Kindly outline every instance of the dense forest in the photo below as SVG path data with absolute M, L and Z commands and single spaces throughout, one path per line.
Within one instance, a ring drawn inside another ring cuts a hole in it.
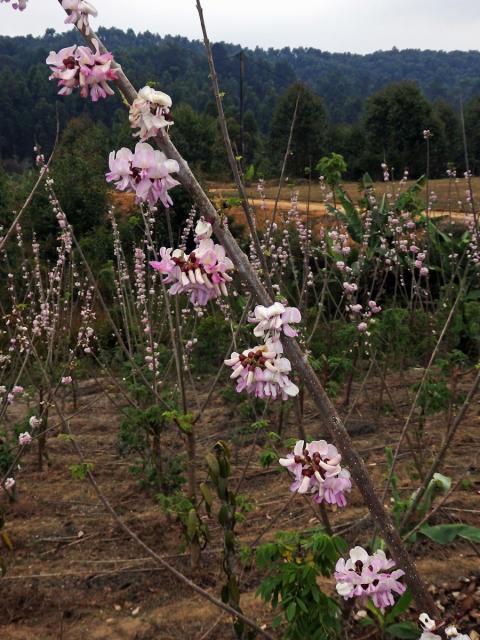
M 302 177 L 308 167 L 314 170 L 320 157 L 334 150 L 346 158 L 349 178 L 357 178 L 365 169 L 380 177 L 380 163 L 386 161 L 400 175 L 406 167 L 413 176 L 425 171 L 423 129 L 430 129 L 431 176 L 443 176 L 449 162 L 463 170 L 464 164 L 459 102 L 464 101 L 467 136 L 472 166 L 476 173 L 480 167 L 480 136 L 477 123 L 480 115 L 480 52 L 447 52 L 393 49 L 365 55 L 329 53 L 310 48 L 243 50 L 244 72 L 244 110 L 243 145 L 240 139 L 239 107 L 240 85 L 240 46 L 218 42 L 213 49 L 232 136 L 246 163 L 254 165 L 258 175 L 276 175 L 282 161 L 297 95 L 301 94 L 288 170 L 291 175 Z M 54 99 L 56 88 L 49 80 L 45 59 L 49 52 L 73 43 L 77 35 L 71 32 L 60 34 L 49 28 L 43 37 L 0 37 L 0 156 L 6 171 L 20 171 L 32 164 L 32 145 L 37 142 L 48 152 L 55 137 L 57 114 L 63 131 L 74 117 L 90 118 L 100 127 L 105 127 L 105 145 L 112 147 L 131 143 L 131 138 L 120 96 L 93 106 L 78 96 Z M 185 38 L 100 28 L 98 32 L 137 87 L 152 82 L 173 97 L 176 126 L 171 130 L 176 143 L 193 165 L 207 177 L 221 177 L 225 170 L 222 142 L 217 129 L 203 43 Z

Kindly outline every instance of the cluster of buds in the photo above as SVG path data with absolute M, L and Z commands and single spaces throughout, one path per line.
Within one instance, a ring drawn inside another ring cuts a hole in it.
M 289 375 L 291 368 L 291 362 L 277 351 L 281 343 L 275 343 L 268 340 L 265 344 L 248 349 L 241 353 L 233 352 L 230 358 L 225 360 L 225 364 L 233 369 L 231 379 L 237 379 L 236 392 L 245 391 L 260 398 L 280 398 L 284 400 L 297 395 L 299 391 L 298 387 L 290 380 Z
M 138 142 L 134 152 L 127 148 L 122 148 L 116 152 L 112 151 L 109 157 L 109 165 L 110 171 L 106 175 L 107 182 L 114 182 L 117 190 L 135 192 L 137 203 L 144 202 L 153 208 L 159 199 L 166 208 L 170 207 L 173 203 L 168 193 L 169 190 L 180 183 L 169 175 L 179 171 L 179 164 L 174 160 L 167 159 L 163 152 L 154 149 L 150 144 Z
M 361 333 L 367 332 L 368 326 L 368 322 L 372 317 L 376 315 L 382 311 L 382 307 L 377 304 L 375 300 L 370 300 L 366 309 L 364 310 L 363 306 L 359 302 L 348 306 L 349 311 L 350 311 L 355 319 L 359 316 L 363 319 L 357 325 L 357 330 Z
M 359 546 L 351 549 L 347 560 L 340 558 L 337 563 L 334 576 L 336 581 L 336 590 L 344 599 L 357 598 L 363 607 L 368 598 L 372 599 L 375 606 L 383 611 L 387 607 L 394 605 L 394 593 L 400 595 L 404 593 L 407 587 L 398 580 L 405 574 L 401 569 L 394 570 L 395 564 L 393 560 L 388 560 L 382 550 L 376 551 L 373 555 L 369 555 L 367 551 Z
M 130 124 L 132 128 L 139 129 L 134 135 L 139 137 L 142 142 L 148 139 L 156 136 L 161 129 L 173 124 L 173 119 L 171 115 L 170 109 L 173 103 L 169 95 L 145 85 L 138 93 L 130 108 L 129 117 Z
M 426 258 L 426 253 L 424 252 L 413 251 L 414 255 L 414 266 L 419 269 L 419 273 L 421 277 L 425 277 L 429 275 L 429 270 L 425 265 L 424 267 L 424 262 Z M 418 247 L 414 247 L 415 251 Z M 409 249 L 412 250 L 412 247 Z
M 194 305 L 205 306 L 209 301 L 228 294 L 226 284 L 232 280 L 228 272 L 235 267 L 226 255 L 225 250 L 221 245 L 215 244 L 211 238 L 212 232 L 212 225 L 202 220 L 197 223 L 195 231 L 197 248 L 189 254 L 180 249 L 175 249 L 163 247 L 159 250 L 161 261 L 153 261 L 149 264 L 156 270 L 165 275 L 164 284 L 169 285 L 169 293 L 173 295 L 184 293 L 190 294 L 190 300 Z
M 324 502 L 341 507 L 346 505 L 345 492 L 350 492 L 352 487 L 349 471 L 340 467 L 341 456 L 335 446 L 322 440 L 306 444 L 302 439 L 296 443 L 293 453 L 288 454 L 286 458 L 280 458 L 279 463 L 289 471 L 295 478 L 290 488 L 292 492 L 314 494 L 314 500 L 318 503 Z
M 62 49 L 58 53 L 51 51 L 45 62 L 50 66 L 52 73 L 49 79 L 56 79 L 60 88 L 59 95 L 70 95 L 74 89 L 80 88 L 80 95 L 85 98 L 90 95 L 93 103 L 114 93 L 107 81 L 117 80 L 116 70 L 112 68 L 113 55 L 108 52 L 102 54 L 98 51 L 93 52 L 89 47 L 75 45 Z

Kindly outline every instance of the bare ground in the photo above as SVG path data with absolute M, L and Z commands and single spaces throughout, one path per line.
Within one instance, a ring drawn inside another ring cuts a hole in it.
M 7 505 L 7 528 L 15 546 L 6 577 L 0 580 L 0 638 L 7 640 L 108 640 L 176 640 L 184 637 L 222 639 L 234 638 L 227 616 L 220 617 L 216 609 L 158 567 L 119 529 L 100 505 L 88 481 L 73 480 L 69 467 L 79 462 L 68 441 L 56 431 L 49 439 L 50 464 L 41 473 L 37 469 L 35 445 L 22 462 L 22 470 L 18 473 L 19 501 Z M 223 582 L 219 560 L 221 540 L 219 527 L 212 522 L 213 540 L 202 560 L 201 569 L 191 572 L 188 557 L 181 551 L 178 525 L 168 521 L 157 505 L 153 492 L 142 491 L 128 469 L 133 460 L 119 457 L 116 443 L 120 412 L 89 380 L 81 385 L 80 407 L 96 404 L 71 420 L 71 427 L 86 458 L 94 464 L 95 478 L 121 517 L 153 548 L 200 585 L 218 596 Z M 266 542 L 278 529 L 303 529 L 317 523 L 309 504 L 297 496 L 287 509 L 288 479 L 274 469 L 262 470 L 258 461 L 261 447 L 246 440 L 234 451 L 236 479 L 240 478 L 252 447 L 254 453 L 241 490 L 253 500 L 254 508 L 238 531 L 241 545 L 254 542 L 261 534 Z M 412 549 L 421 571 L 439 603 L 462 624 L 464 631 L 480 628 L 480 567 L 478 549 L 463 542 L 441 548 L 425 541 Z M 480 418 L 477 402 L 467 416 L 443 471 L 454 478 L 464 466 L 471 465 L 470 485 L 452 496 L 442 517 L 478 525 L 480 478 L 478 467 Z M 362 453 L 377 486 L 382 487 L 386 471 L 382 449 L 388 443 L 395 442 L 401 421 L 377 411 L 378 381 L 372 380 L 350 423 L 355 445 Z M 228 441 L 238 420 L 235 407 L 215 398 L 198 425 L 197 466 L 202 477 L 204 455 L 220 436 Z M 242 605 L 246 614 L 268 623 L 272 618 L 270 610 L 253 595 L 260 579 L 255 569 L 245 572 L 242 581 Z M 365 512 L 357 489 L 353 490 L 347 510 L 331 514 L 332 525 L 354 526 Z M 443 419 L 431 420 L 418 454 L 427 462 L 438 447 L 444 428 Z M 408 493 L 416 486 L 409 453 L 402 454 L 401 489 Z M 313 406 L 307 402 L 305 414 L 306 431 L 317 437 L 324 434 Z M 406 405 L 408 392 L 405 382 L 395 378 L 388 384 L 398 406 Z M 352 529 L 345 535 L 350 543 L 368 542 L 373 529 L 368 521 L 365 526 Z M 295 420 L 292 414 L 285 434 L 295 435 Z M 179 441 L 176 433 L 166 435 L 172 445 Z M 66 415 L 73 413 L 72 405 L 67 402 Z M 200 399 L 208 388 L 199 389 Z M 273 413 L 271 429 L 277 421 Z M 334 588 L 327 580 L 326 590 Z

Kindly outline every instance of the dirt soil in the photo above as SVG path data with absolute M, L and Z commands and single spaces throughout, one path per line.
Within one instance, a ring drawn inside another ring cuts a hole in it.
M 72 478 L 70 467 L 79 462 L 69 441 L 55 428 L 49 438 L 50 464 L 38 472 L 35 444 L 26 455 L 17 474 L 18 500 L 7 505 L 7 529 L 15 547 L 5 577 L 0 580 L 0 638 L 4 640 L 131 640 L 229 639 L 234 637 L 228 618 L 155 565 L 120 529 L 100 505 L 89 482 Z M 222 585 L 220 528 L 212 521 L 213 539 L 198 570 L 191 572 L 188 556 L 182 552 L 179 526 L 165 518 L 152 491 L 142 490 L 129 470 L 134 459 L 119 456 L 117 439 L 122 399 L 106 378 L 98 384 L 89 380 L 80 384 L 79 408 L 84 410 L 70 420 L 71 428 L 87 460 L 91 462 L 99 485 L 124 521 L 150 546 L 204 588 L 218 596 Z M 235 440 L 235 480 L 246 471 L 241 493 L 249 496 L 255 506 L 238 529 L 241 546 L 271 539 L 277 529 L 303 529 L 317 524 L 316 516 L 307 501 L 297 495 L 289 505 L 288 478 L 274 466 L 263 470 L 259 463 L 262 435 L 255 442 L 253 436 Z M 411 548 L 420 569 L 440 607 L 454 617 L 465 632 L 480 628 L 480 567 L 478 547 L 462 541 L 443 548 L 425 540 Z M 478 466 L 480 417 L 478 401 L 469 411 L 442 472 L 454 478 L 467 464 L 472 469 L 465 487 L 450 497 L 439 520 L 478 524 L 480 479 Z M 348 423 L 356 447 L 361 452 L 378 488 L 383 486 L 386 470 L 382 453 L 385 445 L 396 441 L 402 422 L 392 413 L 379 412 L 378 381 L 372 379 Z M 219 438 L 230 440 L 238 425 L 237 407 L 215 395 L 198 425 L 197 462 L 200 480 L 204 474 L 204 456 Z M 360 521 L 365 512 L 358 490 L 353 489 L 347 509 L 330 514 L 333 527 L 343 529 L 349 544 L 367 543 L 373 531 L 370 521 Z M 242 574 L 242 606 L 246 614 L 268 625 L 274 616 L 254 595 L 260 579 L 255 568 Z M 445 429 L 443 417 L 430 421 L 416 455 L 427 464 L 438 447 Z M 408 408 L 409 386 L 422 375 L 420 370 L 412 372 L 406 380 L 389 379 L 389 390 L 399 410 Z M 409 452 L 401 454 L 400 477 L 401 491 L 407 496 L 415 487 L 415 474 Z M 307 400 L 304 415 L 306 431 L 317 438 L 325 434 L 314 407 Z M 292 411 L 283 434 L 296 436 L 297 422 Z M 169 443 L 179 448 L 178 435 L 172 431 L 165 435 Z M 210 385 L 204 382 L 196 394 L 201 403 Z M 270 429 L 275 428 L 278 408 L 271 413 Z M 65 404 L 65 415 L 75 414 L 71 401 Z M 467 388 L 472 378 L 467 376 L 461 383 Z M 334 585 L 326 580 L 325 589 L 332 590 Z M 354 383 L 353 398 L 360 388 Z

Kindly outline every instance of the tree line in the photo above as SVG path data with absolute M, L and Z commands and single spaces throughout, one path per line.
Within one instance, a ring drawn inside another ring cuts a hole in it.
M 341 153 L 347 164 L 347 178 L 356 179 L 366 170 L 374 177 L 381 177 L 381 163 L 386 162 L 400 178 L 406 168 L 414 178 L 426 170 L 426 147 L 422 131 L 429 129 L 429 170 L 431 177 L 442 177 L 449 165 L 464 170 L 464 150 L 459 103 L 463 96 L 466 137 L 472 170 L 480 171 L 480 131 L 477 125 L 480 108 L 480 52 L 382 51 L 367 55 L 333 54 L 314 49 L 244 50 L 244 120 L 242 128 L 239 121 L 240 72 L 239 61 L 240 47 L 219 42 L 214 47 L 214 56 L 222 88 L 225 111 L 237 153 L 244 152 L 244 166 L 254 165 L 256 175 L 266 177 L 278 175 L 283 159 L 297 99 L 298 105 L 287 172 L 291 177 L 302 177 L 314 171 L 320 157 L 332 152 Z M 0 157 L 5 170 L 18 172 L 31 166 L 33 143 L 40 144 L 48 153 L 55 138 L 57 116 L 66 135 L 72 119 L 81 117 L 85 127 L 89 121 L 96 123 L 97 140 L 110 149 L 133 143 L 120 96 L 93 105 L 77 96 L 54 99 L 56 89 L 49 80 L 45 60 L 49 51 L 72 44 L 77 36 L 72 31 L 61 35 L 50 29 L 41 37 L 0 37 Z M 175 143 L 196 169 L 207 178 L 225 177 L 227 167 L 210 88 L 205 54 L 201 43 L 183 38 L 100 28 L 99 34 L 138 87 L 151 82 L 171 95 L 174 101 L 175 126 L 171 130 Z

